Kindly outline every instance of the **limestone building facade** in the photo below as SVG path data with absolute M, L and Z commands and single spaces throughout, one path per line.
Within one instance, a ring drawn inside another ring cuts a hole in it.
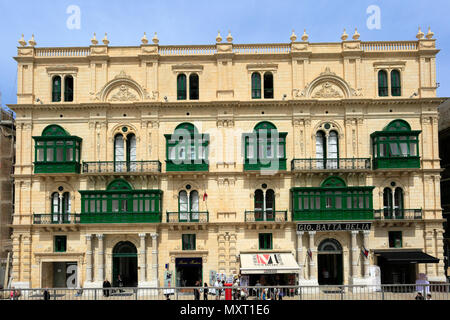
M 156 34 L 150 42 L 144 34 L 141 46 L 114 47 L 105 36 L 100 44 L 95 35 L 89 48 L 40 48 L 33 37 L 27 44 L 22 36 L 16 59 L 18 66 L 18 103 L 10 106 L 17 114 L 17 161 L 14 174 L 16 198 L 13 226 L 13 282 L 16 287 L 100 286 L 105 277 L 115 285 L 120 274 L 125 286 L 191 286 L 198 280 L 212 285 L 216 276 L 240 275 L 245 283 L 320 285 L 325 284 L 369 284 L 378 271 L 384 283 L 412 283 L 424 272 L 430 281 L 444 281 L 437 107 L 444 100 L 436 96 L 436 44 L 431 31 L 418 33 L 416 41 L 362 42 L 356 29 L 351 40 L 344 31 L 340 42 L 312 43 L 305 31 L 299 40 L 293 31 L 290 44 L 234 44 L 230 33 L 224 40 L 219 33 L 215 45 L 161 46 Z

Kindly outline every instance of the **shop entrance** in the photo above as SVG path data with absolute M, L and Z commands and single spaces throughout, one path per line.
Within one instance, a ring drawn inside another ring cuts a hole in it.
M 176 258 L 175 265 L 176 263 L 176 283 L 177 287 L 193 287 L 198 280 L 202 285 L 202 258 Z
M 318 248 L 318 281 L 319 285 L 343 285 L 343 266 L 342 247 L 338 241 L 334 239 L 324 239 L 320 244 Z
M 113 272 L 112 285 L 117 288 L 119 285 L 118 279 L 120 274 L 124 287 L 136 287 L 138 282 L 137 271 L 137 250 L 134 244 L 125 240 L 124 242 L 120 242 L 114 247 L 113 252 Z

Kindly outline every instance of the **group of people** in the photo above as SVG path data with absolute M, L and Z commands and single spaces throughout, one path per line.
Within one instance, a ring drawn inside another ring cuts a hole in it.
M 257 291 L 255 293 L 257 299 L 260 300 L 283 300 L 283 296 L 285 295 L 283 289 L 279 288 L 262 288 L 260 289 L 258 288 L 253 290 Z M 261 283 L 257 280 L 255 287 L 262 287 Z
M 105 279 L 103 283 L 103 296 L 105 297 L 109 297 L 111 293 L 111 289 L 104 289 L 107 288 L 111 288 L 112 286 L 109 280 Z M 123 281 L 119 273 L 117 280 L 117 281 L 119 288 L 123 287 Z M 125 290 L 119 289 L 119 292 L 123 292 Z M 113 291 L 114 293 L 114 290 Z
M 432 300 L 432 296 L 429 292 L 426 296 L 426 299 L 421 292 L 418 292 L 415 298 L 415 300 Z
M 253 291 L 251 293 L 248 288 L 240 286 L 240 281 L 237 276 L 233 281 L 233 283 L 230 288 L 231 292 L 231 296 L 233 300 L 247 300 L 248 296 L 251 294 L 255 296 L 257 300 L 282 300 L 285 293 L 283 289 L 279 288 L 263 288 L 260 282 L 257 280 L 255 287 L 259 288 L 249 289 Z M 201 294 L 203 294 L 203 300 L 208 300 L 208 294 L 215 296 L 215 300 L 221 300 L 224 295 L 225 290 L 225 281 L 217 278 L 212 288 L 208 289 L 209 285 L 205 283 L 202 289 L 200 281 L 196 281 L 195 285 L 194 294 L 194 300 L 201 300 Z

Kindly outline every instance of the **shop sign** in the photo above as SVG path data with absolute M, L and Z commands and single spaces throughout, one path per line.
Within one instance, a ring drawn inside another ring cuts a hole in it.
M 297 224 L 297 231 L 366 231 L 370 230 L 371 226 L 371 222 L 357 222 L 353 223 L 301 223 Z
M 273 267 L 277 267 L 278 266 L 283 265 L 283 262 L 280 254 L 254 254 L 253 257 L 253 262 L 255 266 Z

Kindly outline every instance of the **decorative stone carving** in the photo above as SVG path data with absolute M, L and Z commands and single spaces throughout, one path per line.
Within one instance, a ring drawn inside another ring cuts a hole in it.
M 130 93 L 130 88 L 125 85 L 121 85 L 119 89 L 109 100 L 110 101 L 137 101 L 138 99 L 136 95 L 131 92 Z
M 308 46 L 305 44 L 293 44 L 292 46 L 294 50 L 303 51 L 303 50 L 307 50 Z
M 315 93 L 312 97 L 315 98 L 341 98 L 344 96 L 340 93 L 338 92 L 330 82 L 324 82 L 326 83 L 322 84 L 322 88 Z

